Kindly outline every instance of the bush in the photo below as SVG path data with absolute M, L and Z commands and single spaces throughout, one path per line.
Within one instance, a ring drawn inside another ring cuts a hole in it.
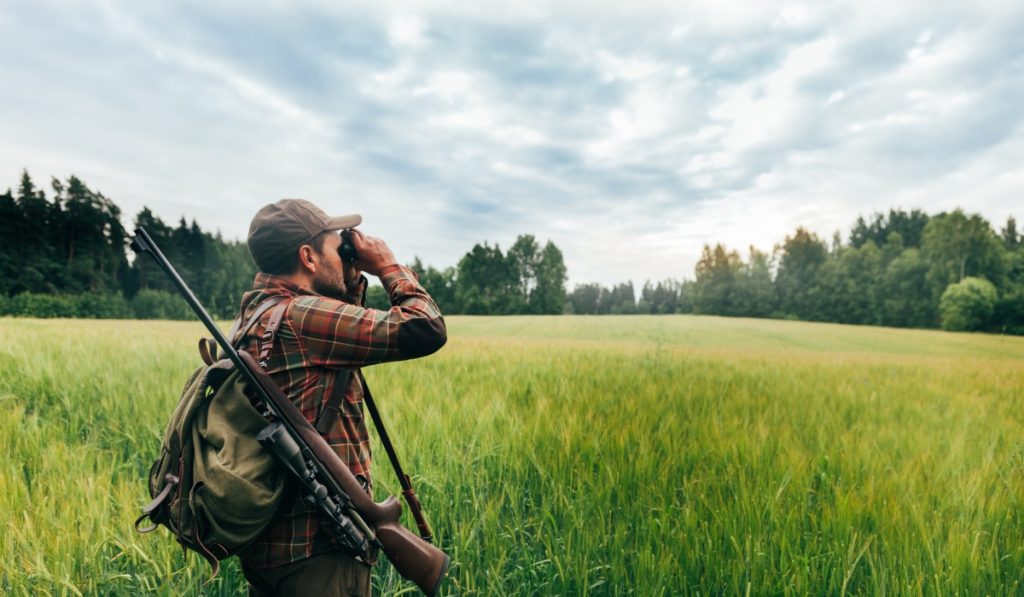
M 126 300 L 119 294 L 97 293 L 86 293 L 66 295 L 39 293 L 21 293 L 13 297 L 0 296 L 0 315 L 7 315 L 19 317 L 54 318 L 96 318 L 103 319 L 132 317 L 132 312 Z
M 941 324 L 943 329 L 953 331 L 971 331 L 984 329 L 991 321 L 998 298 L 997 290 L 990 281 L 980 278 L 969 277 L 958 283 L 949 285 L 943 293 L 939 305 Z
M 33 293 L 26 292 L 11 297 L 7 302 L 7 308 L 8 314 L 18 317 L 57 318 L 72 318 L 78 316 L 72 296 L 64 295 Z
M 72 297 L 77 317 L 99 319 L 123 319 L 132 317 L 133 313 L 128 303 L 121 294 L 101 293 L 82 293 Z
M 192 319 L 194 316 L 187 304 L 180 296 L 168 292 L 146 289 L 139 291 L 131 301 L 131 310 L 136 318 L 143 319 L 170 319 L 185 320 Z

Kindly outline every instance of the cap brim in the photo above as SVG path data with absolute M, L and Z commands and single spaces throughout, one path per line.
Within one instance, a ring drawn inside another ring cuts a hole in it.
M 352 228 L 356 227 L 361 223 L 362 219 L 361 215 L 357 214 L 352 214 L 350 215 L 338 216 L 330 218 L 328 221 L 328 227 L 324 230 L 338 230 Z

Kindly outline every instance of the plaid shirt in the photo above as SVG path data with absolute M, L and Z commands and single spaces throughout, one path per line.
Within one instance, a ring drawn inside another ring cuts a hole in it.
M 347 300 L 335 300 L 304 289 L 280 277 L 258 272 L 252 290 L 243 295 L 241 317 L 245 322 L 266 298 L 277 295 L 292 297 L 275 338 L 266 371 L 311 423 L 332 391 L 337 368 L 352 368 L 426 355 L 439 349 L 446 339 L 445 325 L 438 307 L 423 288 L 412 270 L 396 265 L 383 269 L 380 277 L 393 306 L 387 311 L 362 307 L 367 283 L 363 275 Z M 280 566 L 336 549 L 327 530 L 321 528 L 322 516 L 296 492 L 263 536 L 239 555 L 247 565 L 262 568 Z M 354 371 L 337 419 L 324 437 L 355 475 L 363 476 L 369 484 L 371 453 L 363 412 L 363 392 L 358 379 L 359 371 Z M 270 315 L 268 310 L 240 344 L 255 355 L 257 342 Z

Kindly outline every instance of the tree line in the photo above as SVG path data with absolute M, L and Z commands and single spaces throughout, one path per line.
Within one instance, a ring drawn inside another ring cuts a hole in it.
M 656 314 L 681 313 L 780 318 L 887 326 L 979 330 L 1024 334 L 1024 243 L 1012 216 L 998 233 L 982 216 L 957 210 L 930 216 L 919 210 L 896 210 L 857 219 L 847 240 L 835 234 L 829 242 L 801 227 L 767 253 L 750 246 L 745 256 L 721 244 L 705 245 L 692 278 L 648 281 L 638 290 L 631 280 L 608 287 L 593 283 L 578 284 L 567 293 L 567 274 L 562 253 L 551 240 L 541 244 L 533 235 L 521 234 L 507 251 L 486 242 L 474 245 L 454 266 L 439 270 L 416 259 L 410 264 L 446 314 Z M 74 176 L 62 181 L 52 177 L 49 195 L 24 172 L 17 187 L 0 195 L 0 233 L 6 241 L 0 248 L 0 314 L 52 317 L 190 318 L 190 313 L 161 272 L 147 259 L 128 260 L 128 237 L 118 205 Z M 218 318 L 234 317 L 241 294 L 251 287 L 256 270 L 244 243 L 202 230 L 195 220 L 169 225 L 145 208 L 133 218 L 133 224 L 145 226 L 209 310 Z M 389 306 L 383 287 L 371 287 L 367 303 L 379 307 Z
M 0 194 L 0 234 L 5 240 L 0 251 L 0 314 L 47 317 L 152 318 L 188 318 L 191 314 L 184 302 L 173 293 L 173 287 L 156 266 L 144 258 L 129 262 L 127 247 L 130 235 L 121 222 L 122 212 L 114 202 L 73 175 L 63 181 L 52 177 L 50 196 L 24 171 L 16 190 Z M 250 287 L 256 270 L 245 245 L 203 231 L 194 220 L 189 224 L 183 217 L 176 227 L 167 225 L 145 208 L 134 217 L 135 225 L 144 225 L 214 316 L 233 317 L 242 292 Z
M 24 171 L 17 187 L 0 195 L 0 234 L 5 241 L 0 246 L 0 315 L 47 317 L 152 318 L 188 319 L 193 315 L 163 274 L 150 259 L 128 259 L 130 234 L 121 222 L 122 212 L 114 202 L 73 175 L 64 181 L 52 177 L 49 194 Z M 506 253 L 489 243 L 477 244 L 455 266 L 441 270 L 423 264 L 418 258 L 410 265 L 448 314 L 556 314 L 564 311 L 566 269 L 561 251 L 550 240 L 542 245 L 533 235 L 520 235 Z M 176 226 L 167 224 L 145 207 L 132 219 L 135 227 L 143 225 L 212 315 L 222 318 L 234 318 L 242 294 L 251 287 L 257 269 L 244 242 L 229 240 L 201 229 L 195 220 L 180 219 Z M 380 309 L 390 306 L 383 287 L 372 286 L 366 301 Z
M 892 210 L 857 219 L 846 242 L 836 233 L 829 242 L 800 227 L 769 253 L 750 247 L 745 257 L 721 244 L 704 246 L 693 280 L 646 282 L 637 298 L 630 282 L 609 289 L 593 284 L 577 285 L 569 295 L 567 310 L 576 313 L 687 313 L 732 316 L 783 318 L 841 323 L 958 330 L 980 330 L 1024 335 L 1024 241 L 1012 216 L 999 233 L 980 214 L 965 214 L 961 209 L 929 216 L 920 210 Z

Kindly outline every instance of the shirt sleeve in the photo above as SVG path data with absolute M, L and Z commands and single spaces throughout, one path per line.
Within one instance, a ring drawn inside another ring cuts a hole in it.
M 321 296 L 304 296 L 293 299 L 287 313 L 287 319 L 294 331 L 305 360 L 309 365 L 327 367 L 360 367 L 383 362 L 409 359 L 429 355 L 440 349 L 447 341 L 445 322 L 437 305 L 421 285 L 413 271 L 403 266 L 392 266 L 381 272 L 381 282 L 387 290 L 392 306 L 389 310 L 374 309 Z

